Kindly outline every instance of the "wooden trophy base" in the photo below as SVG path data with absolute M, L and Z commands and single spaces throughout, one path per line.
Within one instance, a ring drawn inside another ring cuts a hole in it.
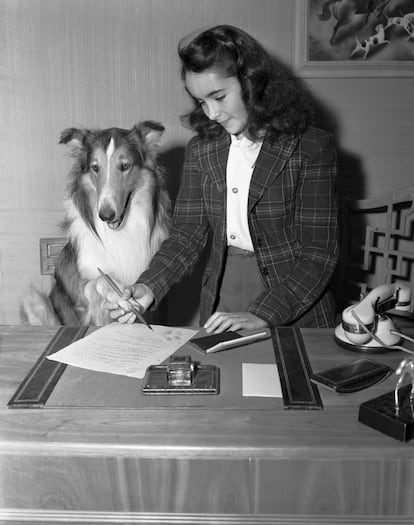
M 394 391 L 390 392 L 361 404 L 359 411 L 359 421 L 372 428 L 403 442 L 407 442 L 414 437 L 414 412 L 413 405 L 409 398 L 411 390 L 411 384 L 399 389 L 398 393 L 399 397 L 399 412 L 397 416 L 395 408 Z

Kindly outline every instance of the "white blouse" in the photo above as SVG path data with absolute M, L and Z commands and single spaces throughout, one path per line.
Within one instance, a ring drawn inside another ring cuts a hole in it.
M 250 183 L 255 164 L 263 142 L 253 142 L 245 137 L 239 139 L 235 136 L 231 135 L 231 144 L 228 157 L 226 177 L 227 189 L 227 209 L 226 213 L 227 235 L 227 245 L 233 246 L 250 251 L 254 251 L 247 220 L 248 199 Z

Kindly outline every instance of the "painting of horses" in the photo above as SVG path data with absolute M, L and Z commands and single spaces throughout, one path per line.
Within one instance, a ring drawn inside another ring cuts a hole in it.
M 408 61 L 414 61 L 414 0 L 307 0 L 306 23 L 304 27 L 306 42 L 306 55 L 305 60 L 307 64 L 322 62 L 360 62 L 367 63 L 402 62 L 408 65 Z

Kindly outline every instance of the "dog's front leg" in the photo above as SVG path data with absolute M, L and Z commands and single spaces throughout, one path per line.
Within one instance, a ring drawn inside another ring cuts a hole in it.
M 114 321 L 110 318 L 109 311 L 104 308 L 104 304 L 106 301 L 106 296 L 100 285 L 97 283 L 101 280 L 99 278 L 93 280 L 87 281 L 84 287 L 84 292 L 87 305 L 87 310 L 85 320 L 85 324 L 100 326 L 102 326 L 110 323 Z

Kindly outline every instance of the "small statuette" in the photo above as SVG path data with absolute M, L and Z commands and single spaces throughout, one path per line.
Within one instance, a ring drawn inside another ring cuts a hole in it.
M 401 362 L 395 373 L 398 378 L 395 388 L 394 392 L 395 412 L 396 416 L 398 417 L 400 410 L 399 393 L 399 389 L 404 379 L 407 375 L 411 377 L 411 389 L 409 398 L 411 409 L 414 415 L 413 409 L 414 389 L 414 360 L 406 358 Z

